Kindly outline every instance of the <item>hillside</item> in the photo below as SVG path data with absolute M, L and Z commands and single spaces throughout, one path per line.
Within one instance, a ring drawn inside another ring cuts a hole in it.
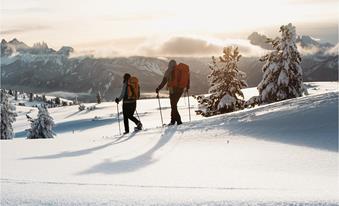
M 338 82 L 307 83 L 310 95 L 303 97 L 209 118 L 192 115 L 193 121 L 188 123 L 187 99 L 182 98 L 178 105 L 185 124 L 178 126 L 161 128 L 157 99 L 139 100 L 137 110 L 146 130 L 122 137 L 118 135 L 118 124 L 115 104 L 109 102 L 98 105 L 96 110 L 79 112 L 76 106 L 53 108 L 49 110 L 57 124 L 55 130 L 58 134 L 56 138 L 45 140 L 25 140 L 25 130 L 28 126 L 25 114 L 36 115 L 36 109 L 28 107 L 17 107 L 19 115 L 14 127 L 17 138 L 9 141 L 1 141 L 1 202 L 8 205 L 222 205 L 339 205 L 337 182 L 338 178 Z M 169 119 L 169 100 L 161 99 L 165 120 Z M 247 99 L 256 93 L 255 88 L 243 90 Z M 191 98 L 192 110 L 196 107 L 196 102 Z

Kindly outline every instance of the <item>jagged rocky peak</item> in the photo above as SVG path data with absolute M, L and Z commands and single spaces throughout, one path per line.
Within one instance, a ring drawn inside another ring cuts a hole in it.
M 38 42 L 33 44 L 33 48 L 42 49 L 48 49 L 48 47 L 47 43 L 43 42 Z
M 11 44 L 18 44 L 23 43 L 19 41 L 15 38 L 10 41 L 8 42 Z
M 13 38 L 11 41 L 7 42 L 7 44 L 12 46 L 18 51 L 22 50 L 27 49 L 30 47 L 28 46 L 24 43 L 25 42 L 20 41 L 16 38 Z
M 254 45 L 258 46 L 264 49 L 271 50 L 273 49 L 271 45 L 272 44 L 267 43 L 267 41 L 268 37 L 266 35 L 258 33 L 259 32 L 253 32 L 252 34 L 248 36 L 248 40 L 250 40 L 250 43 Z
M 64 46 L 60 48 L 57 52 L 57 53 L 61 55 L 66 56 L 68 57 L 73 51 L 74 53 L 74 49 L 72 47 L 66 46 Z
M 320 40 L 318 40 L 310 36 L 306 35 L 299 35 L 297 39 L 297 43 L 300 43 L 300 46 L 306 48 L 314 47 L 323 48 L 330 48 L 335 46 L 327 42 L 323 43 L 320 42 Z
M 2 39 L 1 42 L 1 44 L 7 44 L 7 41 L 4 39 Z
M 300 35 L 302 36 L 298 36 L 297 41 L 298 42 L 299 42 L 302 47 L 310 47 L 314 46 L 319 47 L 320 45 L 320 43 L 311 37 L 306 35 Z

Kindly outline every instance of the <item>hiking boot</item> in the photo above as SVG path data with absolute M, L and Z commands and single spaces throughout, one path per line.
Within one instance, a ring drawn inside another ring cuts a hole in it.
M 142 123 L 140 121 L 137 125 L 137 127 L 135 127 L 135 130 L 142 130 L 143 126 L 142 128 Z
M 171 126 L 176 125 L 174 124 L 176 123 L 171 121 L 168 125 L 167 123 L 167 126 Z
M 177 125 L 179 125 L 183 124 L 182 121 L 177 121 Z
M 130 132 L 126 131 L 122 134 L 125 135 L 129 133 Z

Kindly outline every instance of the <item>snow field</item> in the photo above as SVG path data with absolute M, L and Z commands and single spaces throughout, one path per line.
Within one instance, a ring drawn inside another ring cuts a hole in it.
M 184 124 L 180 126 L 161 128 L 157 99 L 138 100 L 138 112 L 146 130 L 119 137 L 115 103 L 102 103 L 93 111 L 78 111 L 77 106 L 62 107 L 49 109 L 50 114 L 55 119 L 57 138 L 26 140 L 24 129 L 29 128 L 25 115 L 28 111 L 33 118 L 37 113 L 35 108 L 17 107 L 18 115 L 14 128 L 17 138 L 7 141 L 1 141 L 1 205 L 7 205 L 338 205 L 338 83 L 308 83 L 310 96 L 303 97 L 209 118 L 203 118 L 194 114 L 196 103 L 192 98 L 192 122 L 188 123 L 187 99 L 182 98 L 178 105 Z M 165 123 L 169 121 L 170 110 L 168 99 L 161 99 Z M 253 96 L 256 91 L 252 89 L 243 90 L 247 99 Z

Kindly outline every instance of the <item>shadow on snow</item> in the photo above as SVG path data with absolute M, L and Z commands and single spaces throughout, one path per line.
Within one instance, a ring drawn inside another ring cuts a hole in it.
M 133 133 L 127 137 L 122 136 L 117 138 L 113 141 L 106 144 L 100 145 L 95 147 L 89 148 L 84 149 L 75 151 L 67 151 L 56 154 L 42 156 L 38 156 L 32 157 L 22 158 L 22 160 L 37 159 L 52 159 L 65 158 L 81 156 L 90 154 L 98 150 L 103 149 L 107 147 L 125 142 L 129 140 L 134 137 L 136 133 Z
M 59 123 L 57 123 L 53 129 L 53 130 L 56 134 L 69 132 L 76 131 L 83 131 L 85 130 L 110 124 L 112 124 L 117 121 L 117 118 L 97 119 L 89 118 L 91 119 L 83 119 L 70 121 Z M 16 132 L 15 134 L 15 138 L 23 138 L 27 137 L 27 133 L 24 129 L 24 131 Z
M 222 129 L 228 132 L 224 134 L 236 135 L 235 136 L 241 135 L 263 140 L 308 147 L 335 152 L 338 152 L 338 93 L 330 93 L 323 95 L 318 95 L 311 97 L 313 99 L 305 98 L 300 98 L 296 101 L 292 99 L 248 110 L 223 115 L 219 117 L 215 117 L 193 124 L 186 125 L 189 130 L 194 129 L 208 130 L 213 129 Z
M 131 172 L 133 172 L 145 167 L 158 161 L 157 159 L 153 158 L 153 154 L 158 150 L 162 148 L 163 146 L 169 142 L 174 135 L 176 131 L 176 127 L 172 127 L 174 128 L 167 128 L 161 136 L 157 143 L 150 149 L 142 154 L 130 159 L 126 159 L 117 161 L 106 160 L 103 162 L 93 166 L 93 167 L 87 170 L 80 173 L 78 174 L 87 174 L 96 173 L 111 174 Z

